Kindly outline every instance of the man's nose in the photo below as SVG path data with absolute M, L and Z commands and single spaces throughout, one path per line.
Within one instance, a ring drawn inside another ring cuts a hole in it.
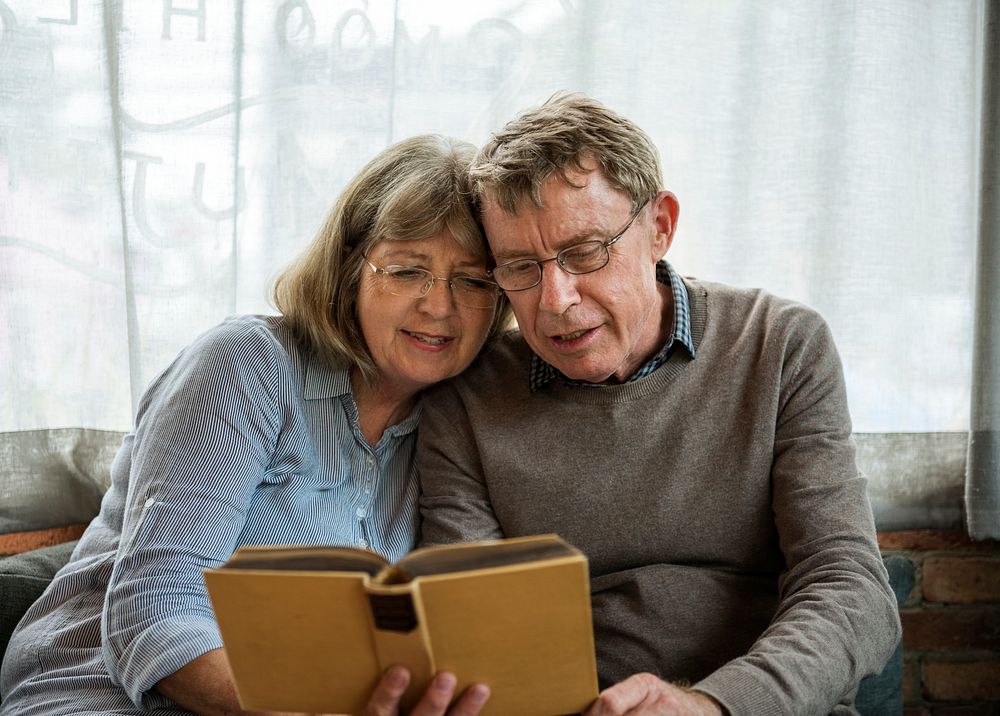
M 541 265 L 542 275 L 540 282 L 539 308 L 559 316 L 572 306 L 580 302 L 580 298 L 576 285 L 579 277 L 568 273 L 558 266 L 556 260 Z

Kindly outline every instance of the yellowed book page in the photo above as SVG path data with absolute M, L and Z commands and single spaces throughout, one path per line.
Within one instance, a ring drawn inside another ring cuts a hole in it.
M 397 562 L 398 571 L 410 578 L 427 575 L 481 569 L 533 562 L 580 554 L 581 553 L 556 535 L 548 534 L 490 541 L 458 543 L 421 548 L 409 553 Z
M 277 569 L 293 571 L 321 571 L 364 572 L 373 575 L 388 567 L 389 563 L 381 555 L 369 550 L 350 547 L 319 545 L 290 545 L 286 546 L 244 546 L 239 548 L 222 567 L 232 569 L 251 569 L 264 570 Z

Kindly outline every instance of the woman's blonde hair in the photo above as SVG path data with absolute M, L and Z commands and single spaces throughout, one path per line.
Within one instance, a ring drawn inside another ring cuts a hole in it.
M 376 369 L 359 325 L 356 302 L 366 252 L 378 241 L 402 241 L 428 238 L 447 230 L 460 246 L 483 259 L 489 269 L 489 254 L 481 226 L 474 214 L 468 182 L 468 169 L 477 149 L 472 144 L 440 135 L 421 135 L 393 144 L 367 163 L 343 190 L 309 248 L 276 279 L 273 295 L 276 306 L 302 344 L 333 367 L 356 367 L 366 381 L 375 377 Z M 501 294 L 490 331 L 491 339 L 507 328 L 512 319 L 508 301 Z
M 584 160 L 595 161 L 611 185 L 628 194 L 636 211 L 662 189 L 662 175 L 658 151 L 649 136 L 633 122 L 583 94 L 564 92 L 553 94 L 542 106 L 529 109 L 497 131 L 481 149 L 470 171 L 472 190 L 478 204 L 489 194 L 508 214 L 514 214 L 518 202 L 527 197 L 541 207 L 540 191 L 542 184 L 554 173 L 571 185 L 566 169 L 585 171 Z

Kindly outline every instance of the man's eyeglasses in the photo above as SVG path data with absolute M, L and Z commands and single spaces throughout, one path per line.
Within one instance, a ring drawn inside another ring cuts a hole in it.
M 489 274 L 504 291 L 519 291 L 533 288 L 542 281 L 542 264 L 554 261 L 565 272 L 576 275 L 594 272 L 606 266 L 610 259 L 609 247 L 623 237 L 647 203 L 648 201 L 634 211 L 624 228 L 607 241 L 589 240 L 562 249 L 554 257 L 542 260 L 528 259 L 519 259 L 496 266 Z
M 380 276 L 383 289 L 390 294 L 415 299 L 427 295 L 436 281 L 444 281 L 450 286 L 452 297 L 457 304 L 473 308 L 493 308 L 499 295 L 499 288 L 496 283 L 485 278 L 459 274 L 448 277 L 439 277 L 424 268 L 394 265 L 390 265 L 383 268 L 375 265 L 365 257 L 365 261 L 373 272 Z

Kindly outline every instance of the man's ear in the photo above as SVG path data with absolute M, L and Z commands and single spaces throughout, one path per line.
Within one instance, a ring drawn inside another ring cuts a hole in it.
M 663 258 L 671 246 L 676 229 L 679 212 L 679 203 L 675 195 L 668 191 L 660 191 L 651 201 L 653 208 L 654 223 L 657 233 L 652 246 L 654 262 Z

